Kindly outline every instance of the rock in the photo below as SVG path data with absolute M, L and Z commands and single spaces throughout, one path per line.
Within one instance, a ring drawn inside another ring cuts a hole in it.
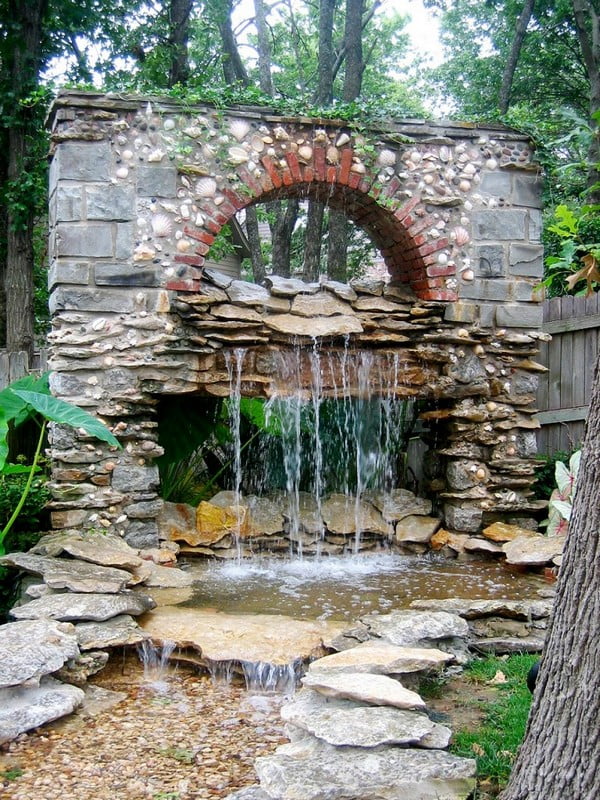
M 303 336 L 311 339 L 319 337 L 344 336 L 353 333 L 363 333 L 363 326 L 357 317 L 338 314 L 334 316 L 322 317 L 305 317 L 289 314 L 273 314 L 264 318 L 265 325 L 277 332 L 293 336 Z
M 75 658 L 68 661 L 55 673 L 55 677 L 66 683 L 75 685 L 81 687 L 85 686 L 89 677 L 102 670 L 107 664 L 109 657 L 107 652 L 99 651 L 95 651 L 79 655 Z
M 273 755 L 257 759 L 255 766 L 262 787 L 270 797 L 280 800 L 346 800 L 359 797 L 364 800 L 465 800 L 475 787 L 475 760 L 460 758 L 443 752 L 395 747 L 382 747 L 366 751 L 360 748 L 348 747 L 340 748 L 325 744 L 316 739 L 307 738 L 300 741 L 280 746 Z
M 502 548 L 506 556 L 507 563 L 516 565 L 531 566 L 542 566 L 552 562 L 553 558 L 562 553 L 565 542 L 565 537 L 549 537 L 537 535 L 533 536 L 519 536 L 513 540 L 504 544 Z
M 82 704 L 76 711 L 77 715 L 94 717 L 107 711 L 127 699 L 127 693 L 115 691 L 91 684 L 87 684 L 83 689 L 85 697 Z
M 534 537 L 537 535 L 535 531 L 515 525 L 508 524 L 501 522 L 497 522 L 483 529 L 482 535 L 491 541 L 504 543 L 513 540 L 518 537 Z
M 347 284 L 336 281 L 328 280 L 322 280 L 321 286 L 326 290 L 331 292 L 341 299 L 350 302 L 357 300 L 357 293 Z
M 142 562 L 135 549 L 131 548 L 124 540 L 117 536 L 109 533 L 84 535 L 74 531 L 62 531 L 55 534 L 50 534 L 41 538 L 37 544 L 29 551 L 32 553 L 55 557 L 64 552 L 76 558 L 105 566 L 119 567 L 130 570 L 139 566 Z
M 428 741 L 438 741 L 442 749 L 448 745 L 451 733 L 449 729 L 435 723 L 422 713 L 394 708 L 389 706 L 358 705 L 351 700 L 327 698 L 315 691 L 304 689 L 295 695 L 293 701 L 281 707 L 281 716 L 284 721 L 332 745 L 371 748 L 386 744 L 395 744 L 407 746 L 426 746 Z
M 411 602 L 410 607 L 418 610 L 431 611 L 437 610 L 449 612 L 470 620 L 490 616 L 499 616 L 517 620 L 528 620 L 545 618 L 549 616 L 552 608 L 552 602 L 548 600 L 507 600 L 503 599 L 473 600 L 466 598 L 446 598 L 448 599 L 424 600 L 416 600 Z
M 299 295 L 294 298 L 291 308 L 291 313 L 310 318 L 317 316 L 322 317 L 329 317 L 335 315 L 345 315 L 352 314 L 352 310 L 348 303 L 327 292 L 319 292 L 321 293 L 310 295 Z
M 489 540 L 477 537 L 468 537 L 464 543 L 464 550 L 469 553 L 474 552 L 481 552 L 493 555 L 502 555 L 503 552 L 500 546 Z
M 244 530 L 244 537 L 269 536 L 282 532 L 284 519 L 281 506 L 266 497 L 250 496 L 246 496 L 244 502 L 248 508 L 246 523 Z
M 0 744 L 10 741 L 22 733 L 71 713 L 83 702 L 84 692 L 79 688 L 67 684 L 63 684 L 51 678 L 45 677 L 38 687 L 16 687 L 0 689 Z
M 170 588 L 184 588 L 192 585 L 193 579 L 191 575 L 176 567 L 172 567 L 162 566 L 153 562 L 148 562 L 150 566 L 150 571 L 148 577 L 144 580 L 144 584 L 149 587 Z
M 153 608 L 155 604 L 153 600 L 147 596 L 136 592 L 123 593 L 114 595 L 91 593 L 85 594 L 75 593 L 55 594 L 38 599 L 12 609 L 9 614 L 17 619 L 39 619 L 45 617 L 64 621 L 77 620 L 85 620 L 102 621 L 123 614 L 140 615 Z
M 329 655 L 312 662 L 309 667 L 308 674 L 325 673 L 331 674 L 364 672 L 376 674 L 402 674 L 423 671 L 438 668 L 453 660 L 450 655 L 433 648 L 419 648 L 401 647 L 390 643 L 368 641 L 360 644 L 353 648 Z
M 380 513 L 368 502 L 360 500 L 357 506 L 355 498 L 341 494 L 332 494 L 323 501 L 321 510 L 324 521 L 328 530 L 335 534 L 349 534 L 356 533 L 357 529 L 361 532 L 381 533 L 386 535 L 390 535 L 390 527 L 385 521 Z
M 350 281 L 350 287 L 359 293 L 372 295 L 375 296 L 381 296 L 385 288 L 385 282 L 380 280 L 367 278 L 355 278 Z
M 273 798 L 264 791 L 258 785 L 246 787 L 226 796 L 224 800 L 273 800 Z
M 78 656 L 79 650 L 74 626 L 68 623 L 62 623 L 46 619 L 13 622 L 2 625 L 0 640 L 0 688 L 15 686 L 30 681 L 37 683 L 42 676 L 54 672 L 62 667 L 65 662 Z
M 425 612 L 406 610 L 399 610 L 386 615 L 369 615 L 360 620 L 369 628 L 371 636 L 378 637 L 398 646 L 407 647 L 423 647 L 434 646 L 439 640 L 468 637 L 469 631 L 467 623 L 456 614 L 443 611 L 437 612 Z
M 537 636 L 531 636 L 529 637 L 496 637 L 485 639 L 479 639 L 473 644 L 473 648 L 483 653 L 491 653 L 499 655 L 515 653 L 537 653 L 543 651 L 544 642 L 544 638 Z
M 470 537 L 469 535 L 450 532 L 443 529 L 440 529 L 434 534 L 429 543 L 432 550 L 440 550 L 444 547 L 448 547 L 456 553 L 460 553 L 464 551 L 466 542 Z
M 414 709 L 425 708 L 425 702 L 417 693 L 407 689 L 397 680 L 381 675 L 366 673 L 329 673 L 308 672 L 302 680 L 303 685 L 313 689 L 328 697 L 343 698 L 379 706 L 391 706 L 403 709 Z
M 300 532 L 310 534 L 314 536 L 322 533 L 324 528 L 324 523 L 315 498 L 314 496 L 306 492 L 300 492 L 298 496 L 298 506 L 297 510 L 298 516 L 298 527 Z
M 143 629 L 155 642 L 174 641 L 180 646 L 195 648 L 201 652 L 204 663 L 231 661 L 283 665 L 321 655 L 323 638 L 339 631 L 342 625 L 330 622 L 296 620 L 285 616 L 269 615 L 232 615 L 204 609 L 173 607 L 159 607 L 140 621 Z
M 241 535 L 246 532 L 245 521 L 247 510 L 245 505 L 233 505 L 226 507 L 220 507 L 202 500 L 197 509 L 196 516 L 196 530 L 193 534 L 179 537 L 191 545 L 210 545 L 222 539 L 230 533 L 237 533 Z
M 36 575 L 41 575 L 48 586 L 53 589 L 67 589 L 74 592 L 85 592 L 116 593 L 123 590 L 132 577 L 128 571 L 98 565 L 72 559 L 51 558 L 30 553 L 14 553 L 0 558 L 0 563 L 23 570 Z
M 264 283 L 270 290 L 273 295 L 287 297 L 293 297 L 299 294 L 306 294 L 313 295 L 319 291 L 319 285 L 314 283 L 310 284 L 298 279 L 281 277 L 276 275 L 270 275 L 265 278 Z
M 190 537 L 195 537 L 196 533 L 196 508 L 190 505 L 182 503 L 173 503 L 165 501 L 157 520 L 161 538 L 174 542 L 180 540 L 186 541 Z
M 408 516 L 425 515 L 431 514 L 432 506 L 431 500 L 418 497 L 413 493 L 406 489 L 398 488 L 386 493 L 380 492 L 367 491 L 364 495 L 365 499 L 372 503 L 382 514 L 383 518 L 388 522 L 397 522 Z
M 395 537 L 397 542 L 407 542 L 428 543 L 434 534 L 440 526 L 441 522 L 439 518 L 424 516 L 408 515 L 401 520 L 396 524 Z
M 75 632 L 79 646 L 83 650 L 89 650 L 99 648 L 134 645 L 143 641 L 148 636 L 140 628 L 136 621 L 130 615 L 120 615 L 103 622 L 87 622 L 75 624 Z

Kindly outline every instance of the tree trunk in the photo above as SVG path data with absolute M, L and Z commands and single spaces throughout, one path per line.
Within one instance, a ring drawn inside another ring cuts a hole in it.
M 520 15 L 517 21 L 515 32 L 511 48 L 503 73 L 502 82 L 499 95 L 499 109 L 502 114 L 506 114 L 510 104 L 510 96 L 515 72 L 526 31 L 534 9 L 535 0 L 526 0 Z
M 30 190 L 26 195 L 22 183 L 23 177 L 31 173 L 34 165 L 28 165 L 28 140 L 35 133 L 36 119 L 36 109 L 29 104 L 22 104 L 18 102 L 37 87 L 41 58 L 42 24 L 47 10 L 48 0 L 30 0 L 24 3 L 19 0 L 10 0 L 8 7 L 11 29 L 8 34 L 12 39 L 7 70 L 10 76 L 13 95 L 17 102 L 12 111 L 13 115 L 8 131 L 8 156 L 7 183 L 16 197 L 7 206 L 6 264 L 4 285 L 6 297 L 6 348 L 11 351 L 27 351 L 32 361 L 34 347 L 33 276 L 33 230 L 35 214 L 35 200 Z
M 169 32 L 170 59 L 168 81 L 169 88 L 179 84 L 185 85 L 189 78 L 190 72 L 188 56 L 188 41 L 190 25 L 190 17 L 193 6 L 193 0 L 170 0 L 168 9 L 169 23 Z
M 285 208 L 282 214 L 278 212 L 276 222 L 272 230 L 272 266 L 273 274 L 285 277 L 289 277 L 291 273 L 290 262 L 291 240 L 292 235 L 297 219 L 299 207 L 299 199 L 293 198 L 282 204 Z
M 331 105 L 333 98 L 333 66 L 334 62 L 333 33 L 334 16 L 336 0 L 320 0 L 319 7 L 319 34 L 318 57 L 318 84 L 315 102 L 319 105 Z
M 318 201 L 310 200 L 308 207 L 307 220 L 305 234 L 304 260 L 303 267 L 303 281 L 313 281 L 318 279 L 320 271 L 320 264 L 322 237 L 322 232 L 324 213 L 324 204 Z
M 254 0 L 255 16 L 255 22 L 257 30 L 257 43 L 259 75 L 259 84 L 262 91 L 269 96 L 273 96 L 273 87 L 271 73 L 272 56 L 265 10 L 263 0 Z
M 596 7 L 588 0 L 573 0 L 573 7 L 576 27 L 584 62 L 590 83 L 590 123 L 592 131 L 592 139 L 588 155 L 589 161 L 588 186 L 588 193 L 585 200 L 591 204 L 600 204 L 600 31 L 600 14 Z
M 246 232 L 250 249 L 250 254 L 254 283 L 261 284 L 264 280 L 266 274 L 260 239 L 256 206 L 252 205 L 246 207 L 245 213 L 246 215 Z
M 345 282 L 347 281 L 347 254 L 349 234 L 349 222 L 346 215 L 343 211 L 331 209 L 329 216 L 329 224 L 327 274 L 330 279 Z
M 240 57 L 232 27 L 231 21 L 232 7 L 232 0 L 224 0 L 215 6 L 217 18 L 217 22 L 223 46 L 224 53 L 223 58 L 223 67 L 224 77 L 227 83 L 231 85 L 239 82 L 247 86 L 250 82 L 246 69 Z
M 600 795 L 600 774 L 598 770 L 598 755 L 600 743 L 600 694 L 598 690 L 600 670 L 600 510 L 598 499 L 600 492 L 600 372 L 597 366 L 585 436 L 579 478 L 550 627 L 543 655 L 525 739 L 515 761 L 508 786 L 501 796 L 502 800 L 596 800 Z

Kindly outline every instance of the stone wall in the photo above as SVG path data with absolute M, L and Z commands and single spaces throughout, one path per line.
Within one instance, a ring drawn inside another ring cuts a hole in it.
M 444 506 L 446 527 L 473 532 L 491 517 L 525 517 L 536 509 L 529 496 L 537 422 L 533 419 L 541 306 L 535 288 L 542 271 L 538 175 L 526 137 L 507 129 L 477 129 L 456 124 L 405 123 L 358 135 L 342 123 L 278 117 L 260 109 L 183 108 L 167 101 L 65 93 L 58 98 L 51 115 L 53 141 L 50 192 L 51 367 L 53 392 L 103 417 L 125 445 L 119 452 L 59 428 L 52 433 L 54 527 L 81 526 L 115 530 L 137 546 L 152 544 L 157 534 L 158 496 L 156 405 L 163 394 L 229 394 L 225 354 L 235 348 L 245 348 L 242 392 L 269 397 L 275 350 L 299 345 L 374 350 L 382 364 L 402 364 L 397 393 L 424 399 L 430 408 L 424 414 L 439 470 L 428 490 Z M 274 279 L 264 288 L 201 269 L 218 230 L 244 205 L 289 196 L 325 198 L 367 231 L 384 256 L 392 280 L 388 285 L 370 282 L 305 284 Z

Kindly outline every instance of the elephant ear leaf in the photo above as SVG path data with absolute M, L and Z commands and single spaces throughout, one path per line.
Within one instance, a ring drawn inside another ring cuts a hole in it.
M 66 402 L 52 396 L 36 392 L 21 390 L 13 390 L 15 394 L 47 419 L 51 421 L 68 425 L 74 428 L 82 428 L 89 434 L 104 442 L 122 448 L 119 442 L 115 437 L 101 421 L 83 410 Z

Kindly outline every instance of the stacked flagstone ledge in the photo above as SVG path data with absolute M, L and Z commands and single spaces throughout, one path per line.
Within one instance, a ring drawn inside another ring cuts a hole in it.
M 477 129 L 455 123 L 391 122 L 388 128 L 358 133 L 344 122 L 280 117 L 264 109 L 185 108 L 167 100 L 64 92 L 51 112 L 50 253 L 52 391 L 104 418 L 125 447 L 120 452 L 58 427 L 52 432 L 53 527 L 112 530 L 136 547 L 157 546 L 161 508 L 155 459 L 163 452 L 157 441 L 158 403 L 164 395 L 228 395 L 227 356 L 234 350 L 244 350 L 241 390 L 244 395 L 270 397 L 277 365 L 276 352 L 299 347 L 372 352 L 382 373 L 400 367 L 397 395 L 423 399 L 430 467 L 426 491 L 450 532 L 476 533 L 490 521 L 529 521 L 539 511 L 530 491 L 536 445 L 535 401 L 541 298 L 535 287 L 541 275 L 539 178 L 527 138 L 506 128 Z M 385 260 L 392 282 L 356 281 L 346 285 L 326 280 L 311 284 L 275 278 L 259 287 L 204 268 L 205 258 L 221 226 L 246 205 L 291 196 L 326 198 L 369 233 Z

